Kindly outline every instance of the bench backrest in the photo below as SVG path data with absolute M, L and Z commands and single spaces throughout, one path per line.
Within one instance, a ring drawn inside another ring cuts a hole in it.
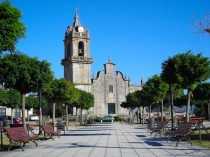
M 192 129 L 192 124 L 194 123 L 190 122 L 183 122 L 179 124 L 177 130 L 175 130 L 176 134 L 186 135 L 190 133 Z
M 166 121 L 157 121 L 157 125 L 156 129 L 160 129 L 158 130 L 164 129 L 166 125 Z
M 15 127 L 17 128 L 13 128 L 18 132 L 16 133 L 19 133 L 22 139 L 29 139 L 29 136 L 26 131 L 24 127 Z
M 16 141 L 16 142 L 21 140 L 21 138 L 20 134 L 18 134 L 15 128 L 4 128 L 4 132 L 5 130 L 7 137 L 10 139 L 8 140 Z
M 50 125 L 45 124 L 41 126 L 43 127 L 42 128 L 44 132 L 49 133 L 54 133 L 53 127 Z
M 10 128 L 19 127 L 23 127 L 23 124 L 9 124 Z

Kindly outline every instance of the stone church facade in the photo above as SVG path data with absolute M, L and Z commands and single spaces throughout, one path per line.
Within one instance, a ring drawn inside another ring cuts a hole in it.
M 104 70 L 98 71 L 96 78 L 91 78 L 91 64 L 93 63 L 93 59 L 90 55 L 90 39 L 88 30 L 80 23 L 79 18 L 76 11 L 74 19 L 74 22 L 72 26 L 68 26 L 65 33 L 64 46 L 64 59 L 60 62 L 64 67 L 64 78 L 74 83 L 77 88 L 89 92 L 93 94 L 95 99 L 94 106 L 89 112 L 92 115 L 98 116 L 111 115 L 128 115 L 128 110 L 121 107 L 120 104 L 126 100 L 126 95 L 137 90 L 141 90 L 142 85 L 130 85 L 130 79 L 126 79 L 120 71 L 115 71 L 115 64 L 111 63 L 110 58 L 104 66 Z

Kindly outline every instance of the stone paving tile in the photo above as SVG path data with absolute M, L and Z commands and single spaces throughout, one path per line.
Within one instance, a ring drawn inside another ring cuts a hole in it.
M 163 137 L 157 137 L 151 136 L 147 131 L 146 126 L 138 125 L 132 125 L 117 123 L 100 123 L 90 126 L 86 127 L 82 127 L 72 128 L 68 131 L 66 131 L 66 135 L 62 135 L 61 138 L 55 137 L 55 140 L 47 140 L 38 142 L 38 147 L 35 147 L 34 144 L 26 144 L 25 151 L 21 151 L 21 149 L 16 149 L 9 152 L 5 151 L 0 153 L 0 157 L 154 157 L 168 157 L 175 156 L 182 157 L 187 156 L 198 157 L 205 157 L 210 156 L 210 150 L 194 146 L 190 146 L 190 144 L 182 142 L 176 148 L 176 142 L 167 141 L 167 139 Z

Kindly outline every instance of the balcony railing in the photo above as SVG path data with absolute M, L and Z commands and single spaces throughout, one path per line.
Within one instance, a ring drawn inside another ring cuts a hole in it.
M 92 57 L 80 56 L 72 56 L 72 60 L 86 61 L 93 61 L 93 58 Z

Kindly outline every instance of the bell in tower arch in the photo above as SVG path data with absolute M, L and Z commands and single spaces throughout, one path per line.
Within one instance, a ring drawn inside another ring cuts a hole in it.
M 81 40 L 78 44 L 78 56 L 83 56 L 84 58 L 84 44 Z

